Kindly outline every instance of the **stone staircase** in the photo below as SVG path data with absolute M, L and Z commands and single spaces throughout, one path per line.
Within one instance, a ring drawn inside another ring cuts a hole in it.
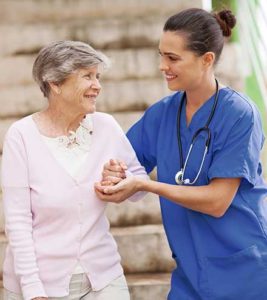
M 3 137 L 8 127 L 16 120 L 44 107 L 46 103 L 31 76 L 31 69 L 36 54 L 41 47 L 55 40 L 69 39 L 80 40 L 90 43 L 94 47 L 103 51 L 113 62 L 111 69 L 104 74 L 102 84 L 103 89 L 98 101 L 98 110 L 113 114 L 125 131 L 141 116 L 144 109 L 169 92 L 158 70 L 158 56 L 157 45 L 164 21 L 170 15 L 187 7 L 200 7 L 202 1 L 198 0 L 145 0 L 141 1 L 137 0 L 38 0 L 1 0 L 0 17 L 0 34 L 1 38 L 0 55 L 0 152 L 2 149 Z M 144 200 L 134 203 L 126 201 L 120 205 L 110 204 L 106 210 L 111 224 L 111 230 L 117 242 L 130 289 L 132 300 L 165 300 L 169 289 L 170 273 L 174 266 L 162 226 L 158 198 L 154 195 L 148 194 Z M 218 79 L 240 91 L 243 87 L 236 64 L 236 44 L 227 44 L 221 62 L 217 69 Z M 2 275 L 2 265 L 6 241 L 2 208 L 0 203 L 0 270 Z

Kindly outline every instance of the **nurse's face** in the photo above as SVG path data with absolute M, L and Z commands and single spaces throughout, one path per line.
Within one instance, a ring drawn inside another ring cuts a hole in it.
M 168 85 L 169 89 L 174 91 L 179 90 L 188 90 L 196 88 L 200 85 L 203 79 L 205 73 L 205 69 L 202 56 L 198 56 L 193 52 L 188 50 L 186 46 L 187 41 L 185 36 L 176 32 L 167 31 L 162 34 L 159 45 L 160 63 L 160 69 L 164 75 Z

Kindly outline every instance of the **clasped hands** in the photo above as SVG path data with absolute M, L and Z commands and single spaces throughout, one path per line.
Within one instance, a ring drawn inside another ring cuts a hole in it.
M 137 181 L 135 176 L 126 177 L 127 165 L 123 162 L 119 160 L 111 159 L 105 165 L 102 174 L 102 181 L 95 183 L 95 191 L 99 199 L 103 201 L 110 202 L 119 203 L 123 201 L 133 195 L 137 190 Z

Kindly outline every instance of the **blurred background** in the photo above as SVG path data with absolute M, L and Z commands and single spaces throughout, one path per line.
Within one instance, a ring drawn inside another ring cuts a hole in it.
M 170 93 L 158 69 L 158 40 L 165 20 L 171 15 L 185 8 L 200 7 L 210 10 L 217 10 L 227 7 L 235 12 L 238 22 L 232 38 L 226 42 L 222 56 L 216 70 L 217 78 L 224 84 L 249 95 L 261 111 L 265 133 L 267 128 L 266 110 L 267 104 L 267 41 L 266 37 L 267 27 L 267 0 L 226 0 L 222 1 L 198 0 L 29 0 L 0 0 L 0 157 L 5 132 L 14 121 L 43 108 L 47 104 L 31 75 L 32 65 L 38 51 L 44 46 L 53 41 L 67 39 L 84 41 L 105 53 L 112 61 L 112 68 L 102 76 L 102 91 L 98 101 L 98 110 L 110 113 L 115 117 L 125 131 L 139 118 L 147 107 L 162 97 Z M 173 264 L 161 223 L 161 219 L 157 197 L 149 194 L 144 200 L 137 203 L 124 203 L 120 205 L 109 205 L 107 211 L 111 224 L 111 230 L 117 241 L 122 258 L 123 265 L 130 288 L 132 300 L 166 299 L 169 286 L 169 279 Z M 0 268 L 1 274 L 6 238 L 4 234 L 4 222 L 1 201 L 0 204 Z M 262 158 L 266 175 L 267 168 L 266 146 Z

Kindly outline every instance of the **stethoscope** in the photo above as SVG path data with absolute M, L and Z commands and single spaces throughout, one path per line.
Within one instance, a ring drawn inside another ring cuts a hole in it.
M 180 164 L 181 170 L 177 172 L 175 176 L 175 180 L 178 185 L 186 184 L 193 185 L 198 179 L 202 169 L 205 158 L 208 152 L 209 147 L 211 138 L 211 133 L 209 127 L 209 125 L 214 115 L 218 101 L 219 87 L 218 81 L 215 78 L 216 84 L 216 89 L 215 98 L 211 112 L 207 121 L 204 127 L 199 128 L 194 134 L 192 138 L 190 147 L 184 163 L 183 156 L 180 127 L 181 125 L 181 113 L 184 101 L 186 97 L 185 91 L 183 94 L 180 104 L 178 112 L 177 121 L 177 136 L 178 144 L 180 159 Z M 207 133 L 207 137 L 205 143 L 205 148 L 200 166 L 196 176 L 193 181 L 190 181 L 190 179 L 184 179 L 184 176 L 187 164 L 194 144 L 197 138 L 201 132 L 205 132 Z

